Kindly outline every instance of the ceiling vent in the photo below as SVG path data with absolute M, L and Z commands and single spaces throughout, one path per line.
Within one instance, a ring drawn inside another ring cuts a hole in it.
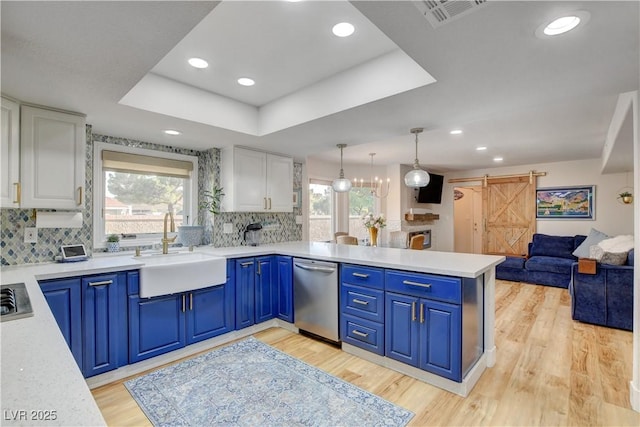
M 437 28 L 455 19 L 459 18 L 479 9 L 487 4 L 487 0 L 423 0 L 414 2 L 415 5 L 434 28 Z

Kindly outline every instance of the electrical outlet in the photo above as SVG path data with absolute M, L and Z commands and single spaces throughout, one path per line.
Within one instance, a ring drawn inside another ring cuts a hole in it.
M 228 234 L 232 233 L 233 231 L 233 223 L 224 223 L 223 226 L 223 233 Z
M 24 240 L 25 243 L 37 243 L 37 239 L 38 235 L 36 227 L 25 227 Z

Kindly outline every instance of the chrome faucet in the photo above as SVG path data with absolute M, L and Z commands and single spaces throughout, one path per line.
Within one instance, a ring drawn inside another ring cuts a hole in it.
M 175 236 L 172 238 L 168 238 L 167 229 L 167 219 L 170 218 L 170 232 L 175 232 L 175 224 L 173 215 L 171 212 L 167 212 L 164 217 L 164 226 L 163 237 L 161 241 L 162 245 L 162 254 L 168 254 L 168 243 L 172 243 L 176 240 L 177 236 Z

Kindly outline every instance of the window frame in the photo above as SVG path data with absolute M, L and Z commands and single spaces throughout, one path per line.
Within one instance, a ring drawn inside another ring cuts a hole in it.
M 126 146 L 95 141 L 93 155 L 93 249 L 102 249 L 107 247 L 104 216 L 105 208 L 105 184 L 102 157 L 102 150 L 113 151 L 191 162 L 193 166 L 193 170 L 187 184 L 184 189 L 183 202 L 184 217 L 197 218 L 198 212 L 198 158 L 194 156 L 135 147 Z M 145 246 L 159 244 L 163 233 L 147 233 L 142 237 L 137 237 L 132 239 L 120 240 L 120 247 Z

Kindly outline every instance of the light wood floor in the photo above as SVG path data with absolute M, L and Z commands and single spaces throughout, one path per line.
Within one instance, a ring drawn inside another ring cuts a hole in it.
M 463 398 L 343 352 L 329 345 L 277 328 L 270 329 L 256 334 L 256 338 L 291 355 L 414 412 L 415 416 L 409 424 L 413 426 L 501 426 L 640 426 L 640 415 L 629 408 L 629 384 L 632 366 L 632 333 L 574 322 L 570 314 L 570 299 L 567 290 L 498 280 L 496 287 L 496 328 L 497 364 L 487 370 L 467 398 Z M 151 425 L 123 385 L 124 380 L 92 390 L 93 394 L 108 424 L 112 426 Z

